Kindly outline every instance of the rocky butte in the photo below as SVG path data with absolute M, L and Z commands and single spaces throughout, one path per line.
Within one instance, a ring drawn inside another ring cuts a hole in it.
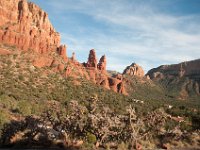
M 137 64 L 135 63 L 133 63 L 129 66 L 127 66 L 123 73 L 123 75 L 128 75 L 133 76 L 144 77 L 145 74 L 143 68 Z
M 0 0 L 0 15 L 1 19 L 0 26 L 0 41 L 1 45 L 15 47 L 15 51 L 10 51 L 4 48 L 0 48 L 0 54 L 4 55 L 7 54 L 13 53 L 18 50 L 24 51 L 30 53 L 30 58 L 26 58 L 32 62 L 34 66 L 39 68 L 48 67 L 55 72 L 59 73 L 63 75 L 63 77 L 68 77 L 70 76 L 76 79 L 82 77 L 106 88 L 111 89 L 119 93 L 126 94 L 124 86 L 123 81 L 113 77 L 108 76 L 106 69 L 106 55 L 102 56 L 99 61 L 99 63 L 94 49 L 90 50 L 90 51 L 87 63 L 80 63 L 75 60 L 75 53 L 73 53 L 72 58 L 67 58 L 67 46 L 60 44 L 60 36 L 48 19 L 48 14 L 42 10 L 36 5 L 32 3 L 25 0 Z

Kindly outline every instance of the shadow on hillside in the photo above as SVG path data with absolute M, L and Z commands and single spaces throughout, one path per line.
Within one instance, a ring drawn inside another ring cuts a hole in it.
M 21 121 L 17 121 L 13 120 L 8 123 L 6 123 L 1 131 L 0 144 L 0 148 L 13 149 L 19 149 L 17 148 L 24 149 L 60 149 L 75 150 L 75 148 L 69 147 L 66 146 L 63 141 L 60 137 L 55 137 L 52 132 L 52 135 L 50 135 L 53 130 L 54 129 L 47 129 L 45 124 L 41 124 L 43 123 L 38 119 L 33 117 L 27 117 L 26 119 Z

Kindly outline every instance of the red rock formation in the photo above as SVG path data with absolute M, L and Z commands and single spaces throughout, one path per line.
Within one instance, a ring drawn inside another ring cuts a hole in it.
M 144 77 L 144 71 L 141 66 L 140 66 L 135 63 L 132 64 L 125 69 L 123 73 L 125 75 L 136 76 L 140 77 Z
M 115 77 L 109 77 L 107 72 L 106 69 L 106 57 L 105 55 L 100 58 L 99 62 L 97 66 L 97 59 L 96 54 L 94 49 L 93 48 L 90 52 L 89 56 L 88 61 L 87 63 L 83 64 L 86 68 L 86 69 L 89 74 L 90 80 L 97 84 L 102 86 L 107 89 L 111 89 L 116 92 L 124 94 L 127 94 L 125 88 L 123 81 L 122 74 L 121 76 L 119 75 Z
M 37 56 L 39 57 L 35 58 L 34 62 L 33 60 L 33 65 L 36 67 L 40 68 L 48 66 L 49 67 L 50 67 L 53 61 L 53 59 L 49 57 L 41 56 Z
M 114 75 L 114 79 L 115 78 L 122 81 L 123 79 L 123 75 L 118 73 L 119 74 Z
M 146 74 L 153 80 L 161 81 L 159 80 L 166 80 L 168 83 L 167 88 L 169 88 L 171 90 L 172 87 L 180 87 L 176 91 L 177 95 L 175 96 L 180 99 L 190 99 L 187 97 L 193 96 L 196 94 L 198 97 L 200 94 L 199 88 L 200 86 L 200 59 L 198 59 L 196 60 L 184 62 L 178 64 L 168 65 L 163 65 L 157 68 L 152 69 Z
M 65 77 L 66 77 L 70 76 L 72 69 L 69 65 L 68 67 L 67 65 L 65 73 Z M 72 74 L 71 76 L 73 76 Z
M 106 67 L 106 57 L 102 56 L 98 64 L 96 54 L 94 49 L 90 50 L 90 52 L 87 63 L 83 65 L 76 61 L 74 52 L 71 61 L 67 59 L 66 50 L 66 45 L 60 45 L 60 35 L 55 30 L 49 20 L 47 13 L 42 10 L 36 5 L 25 0 L 0 0 L 0 15 L 1 19 L 0 24 L 0 43 L 5 46 L 5 45 L 14 46 L 19 49 L 26 51 L 33 51 L 33 57 L 29 60 L 32 61 L 34 66 L 39 68 L 46 67 L 51 67 L 51 70 L 60 73 L 65 77 L 72 76 L 70 77 L 78 78 L 83 77 L 94 82 L 94 83 L 102 86 L 108 89 L 112 89 L 117 92 L 124 93 L 125 90 L 121 79 L 113 78 L 109 78 L 107 74 Z M 0 54 L 7 54 L 8 52 L 0 49 Z M 60 55 L 62 59 L 54 55 L 54 52 L 56 52 Z
M 117 90 L 119 90 L 116 92 L 126 95 L 128 95 L 125 89 L 124 82 L 120 82 L 117 86 Z
M 195 76 L 199 76 L 200 74 L 200 59 L 195 60 L 186 62 L 183 62 L 178 64 L 168 65 L 164 65 L 157 68 L 151 69 L 147 74 L 151 79 L 158 78 L 160 77 L 156 75 L 158 74 L 162 74 L 162 77 L 182 77 L 186 76 L 190 77 Z
M 104 54 L 100 59 L 99 63 L 98 64 L 98 69 L 104 72 L 106 71 L 106 56 Z
M 116 78 L 108 78 L 109 82 L 109 85 L 112 90 L 118 93 L 124 94 L 127 95 L 124 85 L 124 83 Z
M 47 13 L 42 10 L 36 5 L 32 3 L 29 3 L 25 0 L 7 0 L 5 1 L 1 0 L 0 3 L 0 14 L 1 18 L 0 27 L 0 42 L 3 43 L 16 46 L 20 49 L 25 50 L 32 50 L 36 52 L 43 53 L 45 53 L 51 50 L 55 50 L 60 44 L 60 35 L 55 31 L 48 18 L 48 17 Z
M 90 50 L 90 51 L 87 63 L 86 62 L 86 67 L 90 68 L 94 68 L 96 71 L 97 67 L 97 60 L 96 53 L 94 49 Z
M 57 66 L 57 70 L 60 72 L 61 72 L 65 69 L 65 65 L 64 64 L 60 64 Z
M 57 50 L 58 54 L 62 57 L 65 62 L 67 61 L 67 56 L 66 49 L 66 45 L 62 45 L 58 47 Z
M 3 49 L 0 48 L 0 55 L 7 55 L 11 54 L 11 52 L 7 50 Z

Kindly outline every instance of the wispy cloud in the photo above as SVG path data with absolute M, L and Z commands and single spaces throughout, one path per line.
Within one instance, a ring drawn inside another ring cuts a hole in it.
M 62 41 L 68 44 L 70 53 L 74 49 L 77 53 L 78 59 L 82 61 L 87 59 L 88 50 L 92 48 L 96 48 L 98 54 L 100 55 L 105 53 L 108 58 L 108 68 L 111 69 L 121 71 L 128 65 L 135 62 L 143 66 L 146 71 L 153 67 L 157 67 L 158 65 L 170 63 L 176 63 L 183 61 L 199 58 L 200 56 L 200 14 L 182 14 L 176 15 L 168 12 L 164 12 L 160 9 L 156 8 L 158 7 L 153 0 L 147 2 L 136 0 L 128 1 L 130 0 L 102 0 L 104 1 L 96 0 L 66 0 L 60 0 L 59 3 L 54 0 L 50 0 L 45 3 L 53 10 L 52 14 L 55 15 L 64 22 L 73 21 L 76 23 L 76 16 L 73 16 L 74 13 L 86 16 L 93 20 L 86 25 L 81 23 L 71 27 L 68 27 L 69 29 L 62 30 Z M 73 14 L 68 21 L 65 15 L 69 13 Z M 76 31 L 79 35 L 75 35 L 72 31 Z M 100 23 L 104 27 L 97 27 Z M 167 1 L 166 4 L 171 1 Z M 86 23 L 89 20 L 85 20 Z

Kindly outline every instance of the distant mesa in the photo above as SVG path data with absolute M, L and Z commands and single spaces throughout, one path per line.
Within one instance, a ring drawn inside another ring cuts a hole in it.
M 146 74 L 152 79 L 158 79 L 168 77 L 172 78 L 173 77 L 180 77 L 178 78 L 184 77 L 195 78 L 199 77 L 200 73 L 200 59 L 198 59 L 196 60 L 183 62 L 178 64 L 168 65 L 163 65 L 159 67 L 152 69 Z
M 190 96 L 195 96 L 195 95 L 199 96 L 200 94 L 200 59 L 198 59 L 196 60 L 183 62 L 178 64 L 168 65 L 163 65 L 159 67 L 152 69 L 147 73 L 147 77 L 148 76 L 153 80 L 159 81 L 161 84 L 165 84 L 165 85 L 169 90 L 170 91 L 176 91 L 171 93 L 172 97 L 176 97 L 180 99 L 186 99 Z M 166 84 L 167 82 L 167 86 Z

